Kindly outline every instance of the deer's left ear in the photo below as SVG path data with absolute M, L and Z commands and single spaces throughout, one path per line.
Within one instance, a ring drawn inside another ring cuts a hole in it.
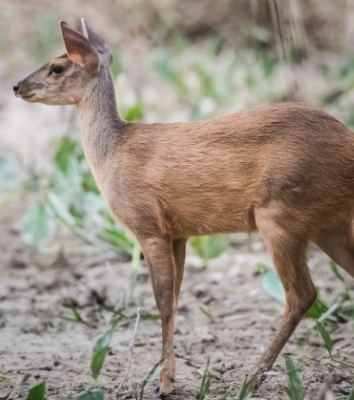
M 60 21 L 60 25 L 62 33 L 63 38 L 67 52 L 68 57 L 71 61 L 84 67 L 91 70 L 93 69 L 97 69 L 99 64 L 99 56 L 96 50 L 86 37 L 81 34 L 73 29 L 64 21 Z
M 100 33 L 99 33 L 94 30 L 89 26 L 86 24 L 83 18 L 81 18 L 82 30 L 84 35 L 88 40 L 90 43 L 96 50 L 99 53 L 106 59 L 109 65 L 113 62 L 113 58 L 112 54 L 105 40 Z

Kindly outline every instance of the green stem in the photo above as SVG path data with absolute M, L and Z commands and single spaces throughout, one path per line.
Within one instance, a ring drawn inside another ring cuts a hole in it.
M 332 361 L 334 361 L 342 365 L 347 367 L 354 368 L 354 365 L 341 361 L 335 358 L 331 355 L 330 354 L 330 359 L 331 357 Z

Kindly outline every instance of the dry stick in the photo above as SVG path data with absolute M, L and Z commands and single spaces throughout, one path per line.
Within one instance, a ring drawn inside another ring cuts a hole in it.
M 129 348 L 129 352 L 128 365 L 124 376 L 122 381 L 118 387 L 117 390 L 118 393 L 119 391 L 125 382 L 129 374 L 130 370 L 131 363 L 133 351 L 134 341 L 137 331 L 141 313 L 142 309 L 140 306 L 137 310 L 137 315 L 134 329 L 130 343 Z

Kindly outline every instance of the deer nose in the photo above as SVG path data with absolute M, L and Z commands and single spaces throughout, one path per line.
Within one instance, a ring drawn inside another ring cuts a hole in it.
M 17 84 L 15 85 L 13 85 L 13 90 L 15 94 L 17 93 L 19 89 L 19 85 Z

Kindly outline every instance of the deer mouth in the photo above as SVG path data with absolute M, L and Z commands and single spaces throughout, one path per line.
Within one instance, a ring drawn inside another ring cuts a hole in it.
M 30 94 L 24 95 L 19 94 L 16 96 L 22 98 L 24 100 L 28 100 L 34 97 L 35 95 L 35 93 Z

